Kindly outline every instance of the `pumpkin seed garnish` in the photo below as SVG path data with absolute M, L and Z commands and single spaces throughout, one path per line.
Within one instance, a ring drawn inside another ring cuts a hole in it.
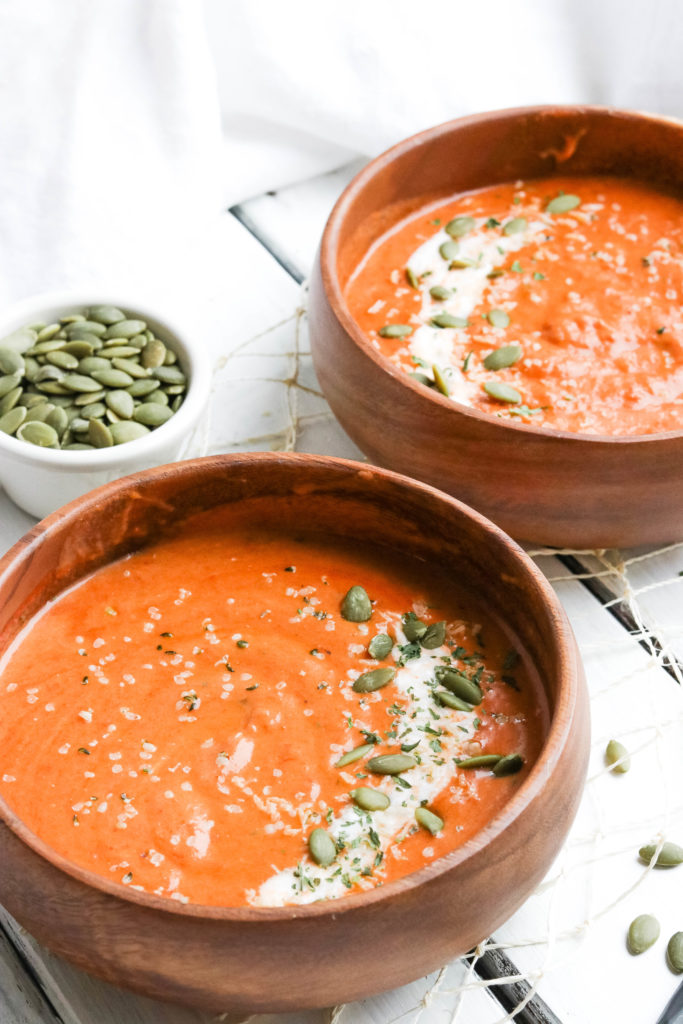
M 428 629 L 427 624 L 418 618 L 414 612 L 410 612 L 402 617 L 402 626 L 405 637 L 411 643 L 418 641 L 424 636 Z
M 429 291 L 431 297 L 436 300 L 443 301 L 451 297 L 453 293 L 451 289 L 445 287 L 440 285 L 434 285 Z
M 483 696 L 480 686 L 453 667 L 441 666 L 434 672 L 439 683 L 462 700 L 475 706 L 481 702 Z
M 363 758 L 373 750 L 373 744 L 367 743 L 359 746 L 343 754 L 335 764 L 335 767 L 342 768 Z
M 416 766 L 418 761 L 410 755 L 401 753 L 399 754 L 393 754 L 379 755 L 369 760 L 366 765 L 368 771 L 378 774 L 389 775 L 398 775 Z
M 466 712 L 472 711 L 475 705 L 469 703 L 463 700 L 454 694 L 447 690 L 435 690 L 434 696 L 440 704 L 455 710 Z
M 386 338 L 402 338 L 412 333 L 413 329 L 412 326 L 403 324 L 391 324 L 384 326 L 378 330 L 379 336 Z
M 487 381 L 482 386 L 484 391 L 491 397 L 498 401 L 511 404 L 520 404 L 522 401 L 522 395 L 512 386 L 500 381 Z
M 506 328 L 510 322 L 510 317 L 506 311 L 499 309 L 493 309 L 487 312 L 487 318 L 492 326 L 498 328 Z
M 54 428 L 43 422 L 38 420 L 25 422 L 18 428 L 16 435 L 19 439 L 30 443 L 40 447 L 55 448 L 59 446 L 59 437 L 57 432 Z
M 431 325 L 440 328 L 466 328 L 469 324 L 468 318 L 457 317 L 449 313 L 439 313 L 432 317 L 430 321 Z
M 449 240 L 442 243 L 439 248 L 439 252 L 442 258 L 448 262 L 458 257 L 459 249 L 459 244 L 453 240 Z
M 428 831 L 433 835 L 436 835 L 443 830 L 444 824 L 444 820 L 426 807 L 420 806 L 415 811 L 415 819 L 420 826 Z
M 671 936 L 667 945 L 666 957 L 668 965 L 673 972 L 677 974 L 683 973 L 683 931 L 678 931 Z
M 434 377 L 434 382 L 437 389 L 440 393 L 449 398 L 450 392 L 446 378 L 438 366 L 434 363 L 432 370 Z
M 337 855 L 337 850 L 335 842 L 326 830 L 321 828 L 316 828 L 310 835 L 308 841 L 309 852 L 313 860 L 321 867 L 327 867 L 333 863 Z
M 387 633 L 381 633 L 374 636 L 371 640 L 368 646 L 368 652 L 373 659 L 382 660 L 390 654 L 393 648 L 393 640 Z
M 522 356 L 522 348 L 518 343 L 502 346 L 488 354 L 483 360 L 483 364 L 486 369 L 496 371 L 514 365 Z
M 523 767 L 524 761 L 520 754 L 509 754 L 502 757 L 493 768 L 493 774 L 499 777 L 515 774 Z
M 369 596 L 363 587 L 359 585 L 354 585 L 348 590 L 341 603 L 341 616 L 348 621 L 355 622 L 364 622 L 370 620 L 372 613 L 372 605 Z
M 406 267 L 405 270 L 406 278 L 411 287 L 416 290 L 419 290 L 419 280 L 414 272 L 410 267 Z
M 447 223 L 444 230 L 453 238 L 459 238 L 470 232 L 476 226 L 476 222 L 474 218 L 470 216 L 458 216 Z
M 494 754 L 485 754 L 463 759 L 457 762 L 457 767 L 465 769 L 494 768 L 502 759 L 502 755 Z
M 367 787 L 363 786 L 350 791 L 350 796 L 354 803 L 363 810 L 370 812 L 384 810 L 388 808 L 391 802 L 389 797 L 380 791 Z
M 369 693 L 381 689 L 390 683 L 396 675 L 396 670 L 391 667 L 387 667 L 370 670 L 361 674 L 354 682 L 352 687 L 355 692 L 360 693 Z
M 654 866 L 662 868 L 669 868 L 677 866 L 683 863 L 683 847 L 669 841 L 665 841 L 660 850 Z M 639 848 L 639 856 L 642 861 L 647 864 L 651 864 L 658 844 L 652 843 Z
M 629 752 L 625 746 L 617 740 L 611 739 L 607 745 L 605 753 L 605 758 L 608 765 L 613 772 L 622 774 L 628 772 L 631 765 Z
M 581 201 L 578 196 L 570 194 L 561 194 L 549 201 L 544 212 L 556 215 L 566 213 L 574 209 L 580 205 Z
M 503 227 L 503 234 L 509 236 L 526 231 L 528 224 L 526 217 L 515 217 L 505 223 Z
M 435 649 L 443 645 L 446 635 L 446 621 L 440 621 L 429 626 L 420 639 L 421 646 L 426 649 Z
M 660 933 L 660 926 L 658 921 L 653 915 L 643 914 L 635 918 L 629 926 L 627 937 L 627 950 L 633 955 L 639 955 L 652 947 L 659 937 Z

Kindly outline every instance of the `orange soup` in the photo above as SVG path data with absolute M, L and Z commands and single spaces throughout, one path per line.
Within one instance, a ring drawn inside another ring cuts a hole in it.
M 488 187 L 427 208 L 391 229 L 370 251 L 349 282 L 346 297 L 352 315 L 378 349 L 427 387 L 435 388 L 457 402 L 501 418 L 573 432 L 609 435 L 645 434 L 680 429 L 683 425 L 683 200 L 654 190 L 651 186 L 609 177 L 554 178 Z
M 397 879 L 461 845 L 496 814 L 528 774 L 547 732 L 548 717 L 541 686 L 502 624 L 423 564 L 370 547 L 308 535 L 298 539 L 228 522 L 224 509 L 191 518 L 172 535 L 98 571 L 61 595 L 24 629 L 0 662 L 0 792 L 19 818 L 65 858 L 108 879 L 184 902 L 231 906 L 277 906 L 340 897 Z

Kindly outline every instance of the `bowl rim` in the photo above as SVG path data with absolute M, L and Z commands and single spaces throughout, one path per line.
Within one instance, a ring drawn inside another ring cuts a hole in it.
M 473 520 L 483 536 L 503 543 L 513 556 L 524 579 L 537 591 L 553 622 L 552 634 L 558 668 L 556 704 L 540 754 L 526 779 L 499 811 L 477 832 L 461 846 L 437 858 L 415 872 L 375 888 L 338 899 L 281 907 L 224 906 L 208 904 L 184 903 L 108 880 L 58 853 L 28 827 L 0 794 L 0 824 L 4 824 L 27 846 L 50 865 L 80 883 L 107 896 L 128 901 L 148 910 L 188 918 L 237 923 L 281 922 L 346 914 L 406 893 L 441 876 L 478 855 L 509 828 L 539 796 L 562 754 L 584 686 L 579 654 L 567 616 L 548 581 L 524 550 L 500 528 L 473 508 L 427 484 L 371 464 L 328 456 L 287 452 L 256 452 L 214 455 L 155 467 L 112 481 L 72 501 L 34 526 L 0 559 L 0 588 L 15 562 L 29 557 L 40 546 L 42 536 L 60 523 L 83 519 L 90 507 L 114 498 L 120 489 L 142 487 L 148 480 L 177 473 L 180 477 L 200 463 L 208 475 L 225 471 L 264 472 L 269 463 L 290 463 L 293 468 L 317 466 L 320 474 L 339 471 L 380 477 L 451 507 L 456 514 Z
M 211 381 L 211 371 L 208 353 L 203 344 L 180 322 L 145 302 L 138 302 L 135 296 L 125 297 L 123 302 L 95 289 L 80 291 L 70 289 L 44 292 L 21 300 L 2 310 L 0 317 L 0 344 L 4 336 L 39 319 L 46 309 L 74 309 L 104 304 L 114 305 L 131 315 L 136 314 L 159 325 L 162 335 L 169 337 L 169 344 L 179 356 L 187 371 L 188 385 L 183 403 L 170 419 L 140 438 L 107 448 L 73 451 L 45 448 L 29 444 L 0 431 L 0 454 L 6 453 L 18 462 L 68 473 L 109 469 L 126 462 L 131 457 L 136 461 L 154 453 L 157 448 L 190 434 L 201 411 L 208 400 Z
M 489 121 L 531 117 L 551 112 L 565 116 L 600 115 L 678 128 L 683 138 L 683 119 L 602 105 L 576 104 L 542 104 L 519 107 L 500 108 L 468 115 L 444 122 L 405 138 L 375 157 L 356 174 L 338 198 L 329 216 L 320 242 L 319 257 L 323 288 L 335 316 L 354 344 L 382 370 L 413 392 L 416 399 L 431 403 L 494 429 L 516 431 L 522 436 L 570 441 L 586 445 L 622 444 L 650 444 L 683 438 L 683 429 L 646 434 L 615 435 L 574 432 L 497 418 L 474 408 L 464 405 L 418 383 L 373 347 L 350 313 L 336 272 L 339 238 L 348 209 L 377 173 L 414 148 L 471 125 Z

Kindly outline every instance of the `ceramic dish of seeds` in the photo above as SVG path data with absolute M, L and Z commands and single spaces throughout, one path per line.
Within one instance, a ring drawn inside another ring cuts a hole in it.
M 200 344 L 159 316 L 127 302 L 105 301 L 100 297 L 57 295 L 25 301 L 0 317 L 0 481 L 11 498 L 26 511 L 40 517 L 94 487 L 128 473 L 175 460 L 182 455 L 208 399 L 209 369 Z

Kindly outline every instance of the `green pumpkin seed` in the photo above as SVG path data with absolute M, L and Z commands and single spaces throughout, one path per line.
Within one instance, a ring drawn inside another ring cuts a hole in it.
M 140 333 L 145 330 L 146 326 L 145 321 L 134 319 L 125 319 L 116 322 L 107 328 L 103 335 L 103 339 L 118 338 L 130 338 Z
M 659 937 L 660 933 L 660 926 L 658 921 L 653 915 L 643 914 L 635 918 L 629 926 L 627 937 L 627 950 L 633 955 L 639 955 L 652 947 Z
M 144 404 L 148 404 L 152 403 L 167 406 L 169 405 L 169 398 L 163 390 L 159 386 L 157 389 L 152 391 L 146 395 Z M 132 394 L 132 388 L 128 388 L 128 392 Z M 160 382 L 154 382 L 158 384 Z
M 85 406 L 94 402 L 100 402 L 104 400 L 106 393 L 105 389 L 99 389 L 98 391 L 81 394 L 74 398 L 73 402 L 76 407 Z
M 545 212 L 556 215 L 566 213 L 574 209 L 579 206 L 581 201 L 578 196 L 570 194 L 563 194 L 552 199 L 545 208 Z
M 37 335 L 37 341 L 41 342 L 52 339 L 56 335 L 60 333 L 62 325 L 59 323 L 51 323 L 40 329 Z
M 97 370 L 92 372 L 92 376 L 97 383 L 106 387 L 117 388 L 125 388 L 133 382 L 133 377 L 126 372 L 115 368 L 111 368 L 106 370 Z
M 8 335 L 0 339 L 0 346 L 5 349 L 11 349 L 20 353 L 25 353 L 35 345 L 37 341 L 37 331 L 29 327 L 22 327 L 12 332 Z
M 82 417 L 76 416 L 71 421 L 70 425 L 72 432 L 79 433 L 86 433 L 89 429 L 89 421 Z
M 138 439 L 149 433 L 149 429 L 145 426 L 132 420 L 124 420 L 117 423 L 113 423 L 110 428 L 114 442 L 114 444 L 121 444 Z
M 91 418 L 87 423 L 88 438 L 89 442 L 96 448 L 113 447 L 114 441 L 111 430 L 99 419 L 95 418 Z M 76 429 L 73 423 L 71 428 Z
M 426 649 L 435 649 L 443 645 L 446 635 L 446 621 L 440 621 L 429 626 L 421 638 L 420 641 L 421 646 Z
M 48 417 L 57 407 L 52 403 L 47 402 L 44 396 L 40 396 L 41 402 L 27 409 L 26 420 L 35 420 L 46 421 Z
M 171 385 L 166 384 L 165 389 L 166 393 L 170 396 L 174 396 L 183 395 L 186 389 L 185 384 Z
M 0 431 L 9 435 L 13 435 L 27 417 L 27 409 L 23 406 L 17 406 L 0 417 Z
M 341 756 L 335 765 L 338 768 L 342 768 L 361 759 L 373 750 L 373 744 L 363 744 L 347 752 Z
M 186 385 L 186 378 L 182 371 L 177 366 L 161 366 L 154 369 L 152 373 L 155 378 L 166 384 L 175 385 Z
M 629 752 L 625 746 L 617 740 L 611 739 L 607 745 L 605 753 L 605 758 L 608 765 L 613 772 L 622 774 L 628 772 L 631 765 Z
M 518 343 L 502 346 L 488 354 L 483 360 L 483 364 L 486 369 L 495 371 L 512 366 L 519 361 L 522 356 L 522 348 Z
M 492 754 L 485 754 L 463 759 L 457 762 L 457 767 L 465 769 L 494 768 L 502 759 L 502 755 Z
M 108 326 L 125 320 L 125 314 L 116 307 L 104 304 L 91 307 L 89 311 L 89 320 Z
M 410 286 L 415 290 L 419 290 L 420 285 L 418 277 L 410 267 L 406 267 L 405 270 L 406 278 Z
M 173 412 L 177 412 L 181 405 L 182 405 L 183 397 L 182 395 L 177 395 L 173 400 L 170 406 Z
M 473 710 L 474 705 L 467 702 L 458 697 L 449 691 L 436 690 L 434 693 L 435 698 L 443 705 L 459 711 L 468 712 Z
M 326 830 L 321 828 L 316 828 L 310 835 L 308 841 L 309 852 L 313 860 L 321 867 L 327 867 L 333 863 L 337 855 L 337 850 L 335 842 Z
M 368 652 L 371 657 L 381 661 L 390 654 L 393 648 L 393 640 L 387 633 L 381 633 L 374 636 L 371 640 L 368 646 Z
M 71 344 L 77 341 L 84 342 L 90 345 L 93 350 L 98 350 L 102 348 L 102 341 L 100 337 L 87 330 L 77 327 L 72 330 L 68 340 L 65 344 Z
M 107 329 L 102 323 L 91 320 L 81 320 L 68 323 L 64 329 L 68 338 L 76 337 L 80 338 L 83 332 L 87 332 L 97 337 L 105 338 Z
M 82 416 L 86 421 L 92 418 L 96 418 L 100 419 L 104 417 L 106 410 L 105 405 L 101 402 L 93 402 L 82 407 L 80 411 Z
M 434 285 L 429 291 L 430 296 L 434 299 L 439 301 L 443 301 L 451 297 L 453 293 L 452 289 L 439 285 Z
M 57 435 L 61 438 L 70 423 L 66 412 L 63 408 L 55 407 L 48 415 L 44 421 L 56 431 Z
M 390 325 L 386 325 L 379 329 L 378 333 L 381 337 L 388 338 L 402 338 L 412 333 L 413 329 L 411 326 L 403 324 L 392 324 Z
M 87 357 L 91 356 L 94 350 L 92 345 L 89 342 L 81 340 L 76 340 L 67 342 L 61 351 L 74 356 L 80 361 Z
M 683 863 L 683 847 L 669 841 L 665 841 L 658 855 L 654 867 L 669 868 L 677 866 Z M 653 843 L 641 847 L 639 851 L 639 856 L 642 861 L 648 865 L 651 863 L 658 845 Z
M 127 392 L 123 390 L 112 390 L 107 393 L 105 397 L 105 402 L 108 408 L 112 411 L 121 419 L 130 419 L 133 415 L 135 405 L 133 397 Z
M 468 321 L 466 318 L 458 317 L 446 312 L 434 315 L 430 321 L 431 325 L 440 328 L 464 328 L 468 326 Z
M 25 406 L 30 409 L 34 406 L 39 405 L 48 401 L 45 395 L 25 391 L 22 395 L 17 404 Z
M 48 363 L 62 369 L 69 370 L 77 369 L 79 365 L 79 360 L 73 355 L 68 353 L 63 350 L 57 350 L 46 354 L 46 359 Z
M 350 791 L 350 796 L 354 803 L 363 810 L 370 812 L 386 810 L 390 805 L 390 798 L 385 794 L 372 788 L 363 786 Z
M 459 243 L 453 240 L 447 240 L 439 246 L 439 253 L 443 259 L 449 262 L 458 257 L 459 249 Z
M 402 628 L 405 636 L 409 643 L 413 643 L 419 641 L 426 633 L 428 628 L 426 624 L 416 616 L 414 612 L 410 612 L 402 617 Z
M 497 328 L 506 328 L 510 322 L 510 317 L 506 311 L 499 309 L 492 309 L 487 313 L 487 317 L 491 325 Z
M 19 372 L 18 373 L 0 376 L 0 398 L 12 391 L 19 385 L 22 379 L 22 375 Z
M 140 379 L 134 380 L 132 384 L 127 388 L 128 393 L 135 397 L 142 397 L 147 396 L 161 387 L 160 381 L 155 380 L 149 379 Z
M 151 401 L 139 405 L 135 410 L 133 417 L 135 421 L 150 427 L 155 428 L 168 421 L 174 414 L 172 409 L 156 402 Z
M 17 405 L 22 395 L 23 391 L 22 386 L 18 386 L 5 394 L 0 400 L 0 416 L 3 416 Z
M 35 386 L 40 391 L 53 396 L 64 396 L 72 394 L 68 388 L 64 386 L 61 381 L 53 380 L 46 380 L 44 381 L 36 382 Z
M 119 358 L 126 359 L 130 358 L 138 369 L 140 369 L 139 358 L 140 354 L 139 350 L 132 346 L 123 344 L 119 341 L 107 342 L 101 347 L 100 356 L 107 358 L 112 364 L 114 359 Z
M 1 347 L 0 350 L 0 374 L 5 375 L 23 375 L 25 366 L 24 357 L 13 349 Z
M 65 315 L 60 318 L 60 322 L 62 325 L 66 325 L 70 323 L 84 322 L 86 319 L 85 315 L 78 313 L 73 313 L 71 314 Z
M 69 373 L 64 376 L 61 381 L 62 386 L 70 391 L 81 393 L 91 393 L 101 390 L 101 385 L 92 376 L 75 373 Z M 92 371 L 96 373 L 101 371 Z
M 40 369 L 40 363 L 34 357 L 26 356 L 24 360 L 25 364 L 24 371 L 24 378 L 30 382 L 33 382 Z
M 55 448 L 59 446 L 59 438 L 57 433 L 52 427 L 45 423 L 40 421 L 31 421 L 23 423 L 18 429 L 16 436 L 22 440 L 40 447 Z
M 360 693 L 368 693 L 373 692 L 382 688 L 389 684 L 394 678 L 396 674 L 396 669 L 389 667 L 370 670 L 361 674 L 354 682 L 352 687 L 355 692 Z
M 397 775 L 410 769 L 417 765 L 417 761 L 411 755 L 400 753 L 402 754 L 395 754 L 379 755 L 369 760 L 366 765 L 368 771 L 378 774 L 393 775 Z
M 41 383 L 47 381 L 62 381 L 66 374 L 66 372 L 62 369 L 52 365 L 46 364 L 40 367 L 39 371 L 35 374 L 34 383 Z
M 483 694 L 479 685 L 454 668 L 444 666 L 436 669 L 435 674 L 438 682 L 443 686 L 462 700 L 470 704 L 477 705 L 481 702 Z
M 78 368 L 81 374 L 90 375 L 92 372 L 110 369 L 111 365 L 108 360 L 100 356 L 96 356 L 90 355 L 80 360 Z
M 437 835 L 444 827 L 444 820 L 426 807 L 420 806 L 415 811 L 415 819 L 420 826 L 428 831 L 433 835 Z
M 363 586 L 355 585 L 348 590 L 341 603 L 341 616 L 348 621 L 357 622 L 364 622 L 370 620 L 372 613 L 372 605 L 369 597 Z
M 76 442 L 68 443 L 63 445 L 64 450 L 94 450 L 94 446 L 86 443 Z
M 115 369 L 125 372 L 133 379 L 147 378 L 150 371 L 148 371 L 132 360 L 125 358 L 113 357 L 112 364 Z
M 54 338 L 54 339 L 37 344 L 32 348 L 28 350 L 25 354 L 33 356 L 40 356 L 45 355 L 50 352 L 61 350 L 67 344 L 66 339 L 60 338 Z
M 502 757 L 493 768 L 493 774 L 498 777 L 502 777 L 515 774 L 523 767 L 524 761 L 520 754 L 509 754 Z
M 476 222 L 474 218 L 470 216 L 460 216 L 453 219 L 446 224 L 444 230 L 453 238 L 460 238 L 475 228 Z
M 526 217 L 515 217 L 505 223 L 502 230 L 504 235 L 509 236 L 526 231 L 528 224 Z
M 148 332 L 144 332 L 139 334 L 128 340 L 130 346 L 136 348 L 136 350 L 141 351 L 145 346 L 149 340 L 153 340 L 153 335 L 148 336 Z
M 434 376 L 434 383 L 438 391 L 444 396 L 449 397 L 450 391 L 447 379 L 438 366 L 435 363 L 432 367 L 432 371 Z
M 673 972 L 677 974 L 683 973 L 683 931 L 679 931 L 672 935 L 667 945 L 666 957 L 668 965 Z
M 171 349 L 167 349 L 164 359 L 164 365 L 167 366 L 175 365 L 177 362 L 177 356 L 175 352 Z
M 492 398 L 503 403 L 514 404 L 520 404 L 522 400 L 521 394 L 513 387 L 503 382 L 497 381 L 487 381 L 482 386 L 484 391 Z

